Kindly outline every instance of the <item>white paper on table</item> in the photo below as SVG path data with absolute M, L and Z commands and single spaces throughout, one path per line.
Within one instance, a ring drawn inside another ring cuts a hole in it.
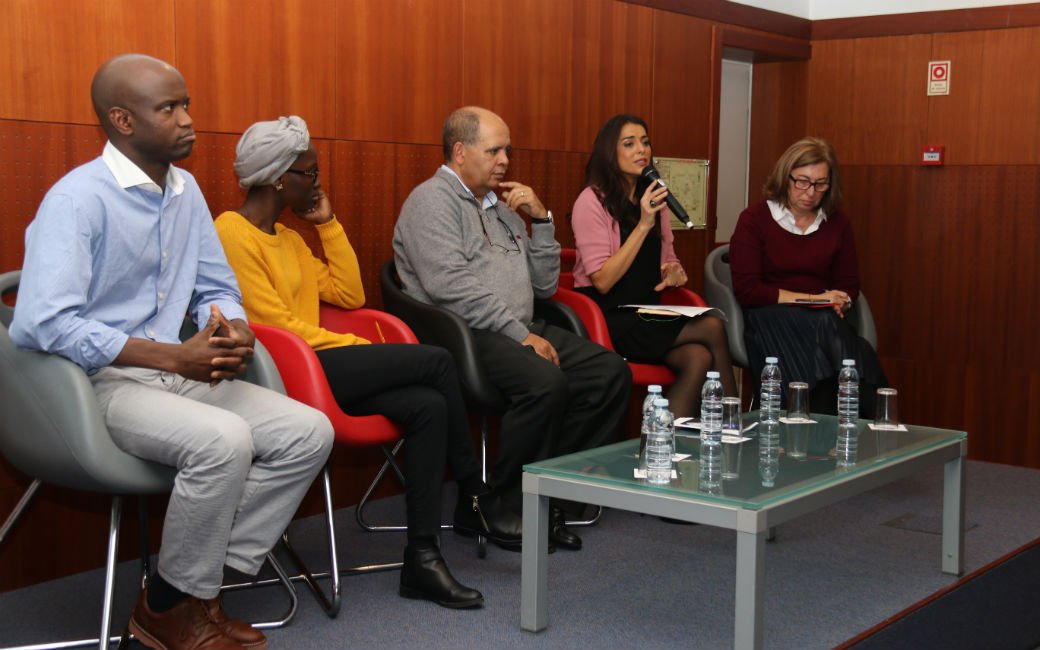
M 901 424 L 895 425 L 878 425 L 874 423 L 868 423 L 869 428 L 873 430 L 880 431 L 888 431 L 907 432 L 908 430 L 905 425 Z
M 692 454 L 684 453 L 673 453 L 672 459 L 673 463 L 683 461 L 690 457 Z
M 701 423 L 692 417 L 680 417 L 674 421 L 674 426 L 677 427 L 689 429 L 701 429 L 702 427 Z
M 735 444 L 742 443 L 751 439 L 748 437 L 737 435 L 721 435 L 721 442 L 725 444 Z
M 646 470 L 638 468 L 634 468 L 634 478 L 641 479 L 646 479 Z M 671 479 L 677 479 L 677 474 L 674 468 L 671 473 Z
M 780 422 L 787 424 L 814 424 L 818 422 L 812 419 L 804 418 L 796 418 L 782 417 L 779 418 Z

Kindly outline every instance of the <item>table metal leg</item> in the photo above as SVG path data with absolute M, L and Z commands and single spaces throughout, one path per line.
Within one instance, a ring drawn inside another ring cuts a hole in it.
M 523 528 L 521 590 L 521 628 L 528 631 L 537 632 L 543 630 L 547 625 L 547 579 L 549 498 L 526 492 L 523 495 Z
M 944 472 L 942 539 L 942 572 L 949 574 L 961 576 L 964 566 L 964 516 L 965 470 L 964 455 L 946 462 Z
M 763 643 L 763 611 L 764 559 L 767 531 L 745 532 L 737 530 L 736 564 L 736 585 L 734 631 L 734 650 L 761 650 Z

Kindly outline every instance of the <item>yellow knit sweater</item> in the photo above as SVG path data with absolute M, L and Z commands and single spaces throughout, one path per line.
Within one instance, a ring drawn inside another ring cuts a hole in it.
M 243 305 L 250 321 L 279 327 L 296 333 L 316 350 L 340 346 L 369 343 L 366 339 L 350 334 L 339 334 L 319 327 L 319 300 L 349 309 L 360 308 L 365 301 L 357 258 L 342 227 L 336 219 L 316 227 L 329 264 L 317 259 L 299 234 L 279 223 L 275 224 L 276 235 L 265 233 L 236 212 L 227 210 L 215 220 L 215 225 L 243 296 Z

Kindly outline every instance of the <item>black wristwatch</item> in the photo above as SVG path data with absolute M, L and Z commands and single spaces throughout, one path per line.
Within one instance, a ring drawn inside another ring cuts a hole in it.
M 552 214 L 551 210 L 547 210 L 545 218 L 539 219 L 532 218 L 531 221 L 532 224 L 550 224 L 554 223 Z

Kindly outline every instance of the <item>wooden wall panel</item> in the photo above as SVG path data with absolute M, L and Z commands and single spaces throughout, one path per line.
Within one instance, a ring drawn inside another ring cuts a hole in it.
M 762 187 L 780 155 L 793 143 L 806 134 L 807 95 L 808 91 L 807 62 L 754 63 L 753 70 L 750 142 L 748 180 L 748 203 L 752 204 L 762 199 Z
M 651 44 L 656 12 L 633 5 L 582 0 L 574 5 L 573 33 L 569 35 L 571 54 L 564 62 L 570 70 L 571 81 L 559 99 L 565 112 L 564 150 L 589 152 L 600 127 L 611 116 L 618 113 L 631 113 L 647 119 L 650 114 L 653 83 Z
M 853 86 L 851 137 L 850 150 L 838 151 L 839 159 L 848 165 L 868 161 L 874 164 L 918 164 L 926 129 L 927 101 L 924 82 L 930 51 L 930 35 L 904 36 L 856 40 L 853 77 L 837 81 Z
M 431 176 L 442 162 L 441 147 L 433 145 L 401 145 L 337 141 L 332 144 L 332 180 L 328 189 L 338 217 L 347 233 L 358 256 L 368 305 L 377 308 L 383 304 L 377 276 L 382 264 L 393 256 L 391 243 L 394 226 L 401 206 L 414 187 Z
M 332 0 L 226 0 L 219 2 L 204 0 L 176 0 L 176 28 L 177 66 L 186 79 L 193 100 L 192 107 L 197 129 L 239 134 L 253 122 L 294 114 L 307 120 L 312 137 L 334 137 L 336 106 L 333 100 L 336 80 L 336 3 Z
M 510 126 L 514 147 L 540 149 L 588 151 L 599 124 L 614 113 L 625 111 L 648 113 L 652 79 L 650 57 L 651 11 L 642 7 L 591 0 L 532 0 L 508 5 L 508 28 L 491 28 L 503 22 L 503 2 L 467 2 L 462 32 L 474 36 L 464 43 L 463 103 L 483 105 L 497 112 Z
M 169 61 L 174 59 L 173 0 L 94 0 L 90 2 L 71 2 L 67 0 L 5 0 L 0 11 L 0 41 L 4 44 L 0 56 L 0 118 L 90 124 L 97 124 L 89 99 L 90 83 L 98 65 L 113 56 L 124 52 L 141 52 Z
M 982 54 L 982 77 L 979 82 L 980 93 L 978 134 L 979 142 L 978 164 L 1040 164 L 1040 87 L 1040 69 L 1037 65 L 1037 45 L 1040 41 L 1040 27 L 986 31 Z M 965 51 L 960 57 L 977 56 L 977 53 Z M 951 73 L 951 93 L 954 81 L 955 67 Z
M 24 230 L 32 220 L 45 193 L 54 183 L 74 167 L 99 155 L 106 140 L 100 127 L 69 124 L 56 124 L 6 121 L 0 120 L 0 195 L 0 272 L 21 268 L 24 252 Z
M 654 144 L 654 155 L 699 158 L 711 158 L 712 126 L 711 119 L 712 65 L 712 23 L 701 19 L 664 12 L 654 12 L 654 48 L 652 72 L 654 89 L 652 115 L 649 125 Z
M 806 114 L 806 134 L 822 137 L 828 140 L 835 149 L 840 163 L 850 163 L 845 154 L 853 150 L 853 117 L 854 88 L 852 82 L 855 66 L 854 42 L 847 40 L 813 42 L 813 57 L 808 64 L 808 98 Z
M 979 160 L 979 123 L 987 119 L 980 111 L 982 96 L 982 80 L 985 75 L 982 56 L 985 40 L 985 32 L 961 32 L 936 34 L 932 37 L 932 52 L 930 60 L 950 60 L 952 68 L 951 95 L 928 97 L 927 145 L 944 145 L 948 165 L 970 164 Z
M 334 61 L 337 73 L 334 90 L 337 138 L 389 142 L 440 144 L 442 124 L 446 115 L 462 103 L 462 74 L 464 46 L 457 46 L 450 35 L 459 33 L 465 3 L 404 0 L 357 0 L 339 6 L 337 13 L 337 47 Z
M 814 56 L 809 65 L 811 78 L 809 132 L 827 138 L 834 147 L 842 164 L 917 164 L 926 132 L 927 102 L 923 80 L 930 52 L 930 36 L 910 36 L 823 42 L 814 44 Z
M 814 40 L 869 37 L 988 30 L 995 30 L 1040 24 L 1040 3 L 1022 3 L 939 11 L 922 11 L 910 13 L 877 15 L 812 21 L 811 33 Z M 913 8 L 913 3 L 907 3 L 907 8 Z

